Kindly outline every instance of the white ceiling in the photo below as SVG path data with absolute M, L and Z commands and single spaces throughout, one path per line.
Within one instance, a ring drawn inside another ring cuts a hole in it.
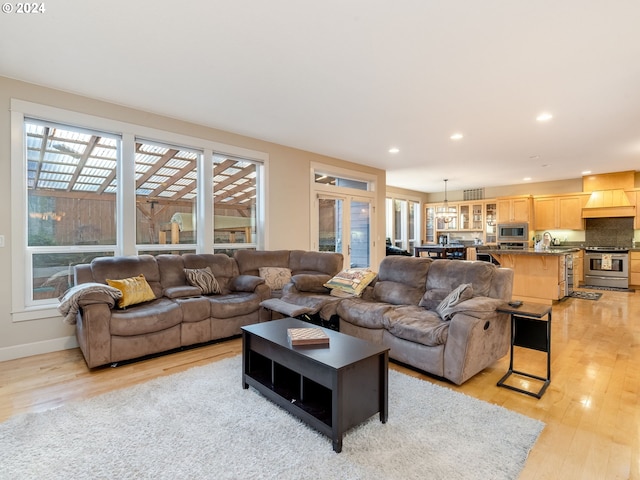
M 640 162 L 640 1 L 636 0 L 482 0 L 282 0 L 186 1 L 150 0 L 95 2 L 80 0 L 46 1 L 44 14 L 0 14 L 0 75 L 23 80 L 387 170 L 387 184 L 422 191 L 443 191 L 443 178 L 449 178 L 448 190 L 519 184 L 527 176 L 534 182 L 580 177 L 585 169 L 597 173 L 638 169 Z M 534 119 L 542 111 L 550 111 L 555 117 L 544 125 Z M 449 138 L 455 131 L 465 134 L 457 143 Z M 401 149 L 396 155 L 387 152 L 392 145 Z

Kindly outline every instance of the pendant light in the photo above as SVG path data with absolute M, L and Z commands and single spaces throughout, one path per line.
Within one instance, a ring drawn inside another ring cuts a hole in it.
M 455 218 L 455 214 L 450 211 L 450 209 L 447 197 L 447 185 L 448 179 L 444 179 L 445 185 L 445 198 L 443 204 L 439 207 L 438 207 L 436 216 L 446 224 L 451 223 Z

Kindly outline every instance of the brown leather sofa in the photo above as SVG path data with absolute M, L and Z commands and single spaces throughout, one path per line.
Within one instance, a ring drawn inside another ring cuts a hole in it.
M 271 289 L 258 274 L 260 266 L 277 266 L 291 269 L 293 275 L 317 276 L 321 279 L 339 272 L 342 266 L 342 254 L 297 251 L 260 252 L 262 251 L 238 251 L 238 259 L 222 254 L 144 255 L 120 257 L 103 257 L 95 259 L 89 264 L 75 265 L 75 284 L 107 284 L 106 279 L 123 279 L 143 274 L 155 296 L 154 300 L 120 309 L 115 307 L 116 302 L 113 297 L 100 292 L 94 292 L 81 296 L 78 301 L 79 309 L 75 317 L 77 339 L 87 364 L 91 368 L 241 334 L 241 326 L 268 320 L 269 314 L 259 306 L 263 300 L 271 298 Z M 200 289 L 189 284 L 183 269 L 201 269 L 209 266 L 223 293 L 203 296 Z M 329 297 L 327 289 L 324 297 Z
M 498 312 L 497 307 L 512 299 L 513 271 L 507 268 L 499 268 L 487 262 L 390 256 L 383 259 L 375 283 L 368 287 L 361 298 L 342 299 L 336 306 L 340 321 L 340 331 L 390 348 L 390 358 L 449 380 L 456 384 L 461 384 L 508 353 L 510 344 L 510 321 L 508 314 Z M 436 310 L 440 303 L 460 284 L 471 284 L 472 297 L 452 307 L 450 320 L 443 320 Z

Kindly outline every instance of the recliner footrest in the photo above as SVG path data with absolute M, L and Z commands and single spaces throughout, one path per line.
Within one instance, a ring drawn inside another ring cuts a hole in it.
M 313 313 L 313 309 L 304 306 L 300 306 L 286 302 L 278 298 L 272 298 L 262 301 L 260 304 L 260 306 L 266 309 L 277 312 L 284 315 L 291 317 L 295 317 L 306 314 Z

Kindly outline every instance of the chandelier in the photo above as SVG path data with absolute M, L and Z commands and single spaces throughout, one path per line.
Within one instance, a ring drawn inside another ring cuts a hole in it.
M 436 213 L 436 217 L 442 221 L 446 224 L 450 223 L 454 220 L 456 216 L 455 209 L 452 210 L 448 203 L 447 194 L 447 185 L 448 179 L 444 179 L 445 185 L 445 198 L 443 204 L 437 208 Z

